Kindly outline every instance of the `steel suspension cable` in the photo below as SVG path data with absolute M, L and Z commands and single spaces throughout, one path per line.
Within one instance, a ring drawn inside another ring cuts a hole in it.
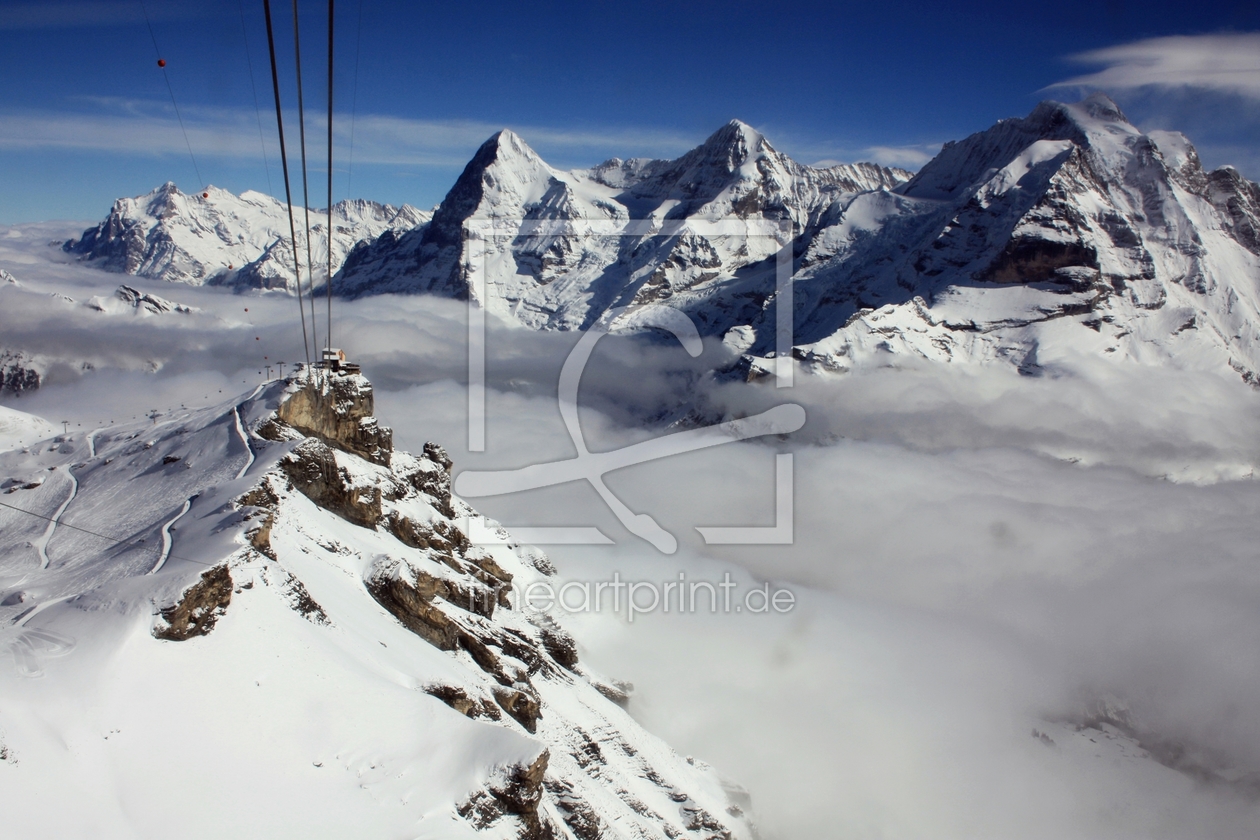
M 0 506 L 21 513 L 49 522 L 55 522 L 58 527 L 66 528 L 93 536 L 106 541 L 112 547 L 118 546 L 135 549 L 139 551 L 162 551 L 159 546 L 138 546 L 135 539 L 118 539 L 90 530 L 63 522 L 55 518 L 24 509 L 5 502 L 0 502 Z M 210 566 L 215 565 L 169 553 L 167 559 L 174 559 L 203 566 Z
M 290 183 L 284 134 L 281 102 L 276 59 L 270 0 L 263 0 L 265 13 L 271 71 L 275 104 L 286 199 L 291 235 L 291 242 L 303 336 L 304 350 L 308 368 L 310 367 L 311 359 L 302 293 Z
M 149 33 L 154 46 L 159 66 L 162 71 L 179 125 L 200 187 L 204 189 L 206 185 L 200 174 L 186 129 L 179 111 L 172 85 L 166 69 L 166 63 L 163 57 L 143 0 L 139 0 Z
M 309 203 L 308 173 L 304 127 L 304 113 L 300 42 L 300 30 L 298 10 L 298 0 L 292 0 L 294 24 L 296 73 L 299 117 L 299 129 L 301 156 L 305 227 L 306 227 L 306 251 L 311 298 L 310 303 L 312 319 L 312 338 L 315 351 L 319 356 L 319 345 L 317 333 L 314 298 L 314 280 L 311 251 L 311 231 L 309 213 Z
M 241 18 L 242 28 L 247 64 L 255 108 L 260 140 L 260 147 L 262 154 L 269 195 L 273 195 L 274 191 L 270 178 L 269 162 L 266 154 L 264 132 L 252 65 L 252 58 L 249 47 L 246 19 L 243 0 L 238 0 Z
M 326 344 L 331 349 L 331 317 L 333 262 L 333 234 L 334 230 L 333 213 L 333 100 L 334 88 L 333 64 L 334 50 L 334 0 L 328 0 L 328 94 L 327 147 L 328 158 L 327 171 L 327 202 L 328 212 L 327 261 L 326 296 L 327 300 L 327 317 Z

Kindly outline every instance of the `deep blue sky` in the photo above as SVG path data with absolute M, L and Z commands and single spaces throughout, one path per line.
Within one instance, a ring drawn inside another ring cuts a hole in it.
M 1003 117 L 1026 114 L 1042 97 L 1077 98 L 1074 89 L 1045 92 L 1047 86 L 1103 68 L 1068 60 L 1074 54 L 1165 36 L 1260 31 L 1260 3 L 1151 4 L 1118 2 L 980 3 L 643 2 L 409 3 L 363 0 L 351 194 L 427 207 L 439 201 L 479 142 L 500 126 L 513 127 L 554 166 L 589 165 L 611 156 L 677 156 L 733 117 L 746 120 L 800 161 L 878 159 L 914 167 L 945 140 L 961 138 Z M 0 223 L 103 216 L 115 196 L 140 194 L 169 179 L 189 191 L 199 186 L 177 125 L 139 0 L 116 2 L 0 3 L 4 100 L 0 105 Z M 147 9 L 205 181 L 231 189 L 281 190 L 261 0 L 244 0 L 249 48 L 271 166 L 264 169 L 239 4 L 147 0 Z M 1140 126 L 1185 130 L 1210 164 L 1234 163 L 1254 178 L 1260 176 L 1260 97 L 1244 91 L 1132 86 L 1110 91 Z M 336 198 L 346 197 L 349 120 L 354 86 L 360 0 L 339 0 L 336 73 L 339 133 Z M 308 118 L 325 110 L 326 0 L 301 0 Z M 293 109 L 291 5 L 275 0 L 286 104 Z M 324 157 L 322 126 L 311 127 L 311 157 Z

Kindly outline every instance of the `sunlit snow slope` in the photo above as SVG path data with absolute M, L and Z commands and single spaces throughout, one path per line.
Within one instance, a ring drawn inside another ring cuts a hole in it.
M 733 789 L 702 764 L 678 756 L 623 712 L 624 688 L 579 665 L 575 640 L 549 618 L 523 609 L 510 592 L 551 575 L 550 562 L 450 495 L 450 461 L 436 444 L 419 456 L 393 450 L 390 431 L 374 422 L 371 385 L 360 376 L 324 376 L 267 384 L 236 400 L 139 423 L 53 437 L 0 455 L 5 492 L 0 497 L 0 623 L 10 659 L 0 667 L 0 797 L 11 836 L 363 837 L 696 838 L 753 836 Z M 469 544 L 470 521 L 495 534 L 488 546 Z

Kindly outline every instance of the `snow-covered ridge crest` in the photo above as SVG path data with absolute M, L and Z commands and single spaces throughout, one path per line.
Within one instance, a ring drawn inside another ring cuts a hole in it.
M 145 195 L 117 200 L 105 221 L 65 244 L 64 249 L 107 270 L 181 283 L 231 285 L 270 290 L 295 290 L 292 252 L 289 246 L 288 211 L 281 201 L 251 190 L 239 196 L 213 186 L 198 194 L 185 194 L 170 182 Z M 393 229 L 410 229 L 427 221 L 428 214 L 407 205 L 399 208 L 364 200 L 345 200 L 332 206 L 334 271 L 355 243 Z M 329 224 L 328 210 L 311 210 L 312 263 L 321 267 L 326 259 Z M 297 207 L 299 260 L 305 281 L 306 240 L 304 215 Z
M 417 456 L 395 449 L 372 415 L 371 385 L 365 378 L 317 373 L 261 386 L 251 395 L 145 422 L 63 435 L 0 457 L 7 503 L 48 519 L 0 508 L 0 526 L 10 538 L 0 549 L 0 618 L 17 666 L 0 669 L 0 728 L 8 754 L 18 757 L 6 784 L 37 802 L 47 778 L 58 777 L 75 802 L 115 795 L 122 807 L 104 814 L 64 808 L 43 817 L 57 834 L 76 837 L 85 823 L 110 836 L 134 833 L 201 797 L 208 777 L 234 805 L 200 817 L 199 829 L 224 835 L 243 812 L 266 837 L 292 832 L 317 835 L 336 825 L 362 836 L 481 836 L 493 838 L 752 838 L 752 828 L 720 779 L 704 764 L 678 756 L 624 712 L 625 689 L 582 665 L 576 640 L 552 618 L 525 609 L 510 593 L 553 574 L 549 561 L 450 494 L 450 458 L 434 443 Z M 99 751 L 109 771 L 76 774 L 84 749 Z M 470 543 L 469 522 L 496 536 L 485 546 Z M 82 747 L 67 750 L 86 720 L 95 734 Z M 200 756 L 187 773 L 177 756 Z M 374 448 L 359 456 L 369 426 Z
M 719 310 L 729 308 L 742 290 L 742 273 L 752 270 L 778 250 L 772 238 L 681 236 L 584 236 L 565 230 L 566 223 L 688 220 L 785 222 L 800 231 L 813 230 L 833 205 L 863 191 L 888 189 L 904 182 L 911 173 L 866 163 L 817 169 L 797 163 L 776 150 L 758 131 L 735 119 L 678 160 L 613 159 L 591 168 L 562 171 L 550 166 L 517 135 L 503 130 L 481 145 L 426 227 L 401 235 L 389 232 L 354 249 L 335 282 L 335 289 L 350 297 L 389 292 L 428 292 L 467 298 L 472 251 L 467 243 L 467 224 L 492 220 L 521 225 L 519 237 L 492 237 L 485 250 L 487 309 L 537 328 L 582 329 L 610 307 L 667 300 L 679 306 L 703 299 Z M 553 226 L 555 232 L 531 233 L 539 224 Z

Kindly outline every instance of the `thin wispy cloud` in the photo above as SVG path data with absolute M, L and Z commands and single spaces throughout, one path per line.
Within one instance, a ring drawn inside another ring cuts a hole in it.
M 933 158 L 940 149 L 940 144 L 920 144 L 904 146 L 871 146 L 863 151 L 873 162 L 888 166 L 894 166 L 917 169 Z
M 474 120 L 420 120 L 388 115 L 360 114 L 354 119 L 353 150 L 355 163 L 412 166 L 462 166 L 481 143 L 504 127 L 509 127 L 542 153 L 592 164 L 614 155 L 673 157 L 696 145 L 697 139 L 668 129 L 605 127 L 577 129 L 532 125 L 504 125 Z M 15 149 L 55 148 L 141 155 L 185 155 L 187 151 L 182 131 L 169 105 L 152 101 L 95 97 L 82 100 L 94 107 L 89 111 L 13 111 L 0 114 L 0 148 Z M 251 109 L 185 107 L 181 109 L 190 144 L 197 155 L 252 159 L 260 156 L 257 116 Z M 343 154 L 350 150 L 350 114 L 335 117 L 335 144 Z M 269 156 L 278 153 L 273 136 L 274 122 L 266 116 L 263 123 Z M 308 118 L 307 129 L 322 137 L 325 124 L 321 117 Z M 296 114 L 286 114 L 286 121 L 296 122 Z
M 1102 65 L 1102 69 L 1061 81 L 1046 88 L 1089 88 L 1119 91 L 1146 88 L 1175 89 L 1194 88 L 1260 99 L 1260 33 L 1230 33 L 1222 34 L 1152 38 L 1077 54 L 1068 58 L 1077 64 Z
M 811 165 L 817 168 L 831 167 L 857 161 L 871 162 L 886 166 L 917 170 L 933 158 L 940 149 L 940 144 L 918 144 L 903 146 L 870 146 L 859 150 L 852 155 L 841 158 L 832 156 L 817 160 Z
M 338 157 L 344 161 L 353 149 L 353 164 L 407 167 L 463 167 L 481 144 L 503 128 L 511 129 L 550 163 L 560 168 L 590 166 L 612 157 L 675 158 L 703 142 L 704 137 L 662 127 L 585 126 L 581 127 L 496 123 L 473 119 L 425 120 L 385 114 L 356 114 L 352 133 L 350 113 L 334 116 L 334 143 Z M 100 96 L 77 96 L 72 101 L 78 108 L 63 110 L 0 110 L 0 149 L 19 150 L 58 149 L 140 156 L 186 156 L 190 144 L 196 156 L 257 162 L 260 156 L 259 115 L 253 109 L 183 105 L 183 131 L 169 103 L 155 100 Z M 786 152 L 820 167 L 863 160 L 917 170 L 938 152 L 939 143 L 840 150 L 804 140 Z M 261 115 L 266 153 L 274 163 L 279 154 L 273 115 L 269 109 Z M 323 138 L 326 125 L 322 115 L 307 115 L 308 135 Z M 295 126 L 298 114 L 285 111 L 286 125 Z

